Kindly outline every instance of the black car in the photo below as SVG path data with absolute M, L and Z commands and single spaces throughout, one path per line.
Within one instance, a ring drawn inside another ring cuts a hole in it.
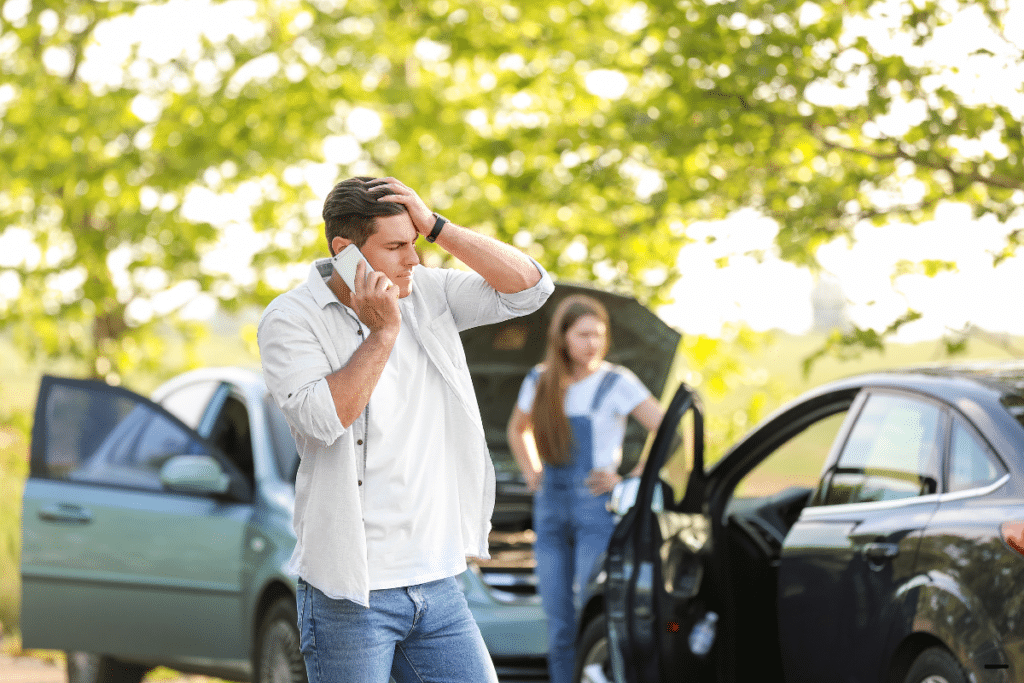
M 684 385 L 674 397 L 628 511 L 627 500 L 607 554 L 597 565 L 581 612 L 577 680 L 594 682 L 785 681 L 792 683 L 1009 683 L 1024 679 L 1024 365 L 1020 363 L 914 369 L 853 377 L 815 389 L 773 414 L 705 471 L 703 463 L 703 419 L 698 397 Z

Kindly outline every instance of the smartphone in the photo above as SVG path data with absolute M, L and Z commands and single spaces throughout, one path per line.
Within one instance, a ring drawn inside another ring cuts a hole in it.
M 355 244 L 350 244 L 332 258 L 335 268 L 350 290 L 354 292 L 357 265 L 361 260 L 365 265 L 365 274 L 368 275 L 373 269 Z

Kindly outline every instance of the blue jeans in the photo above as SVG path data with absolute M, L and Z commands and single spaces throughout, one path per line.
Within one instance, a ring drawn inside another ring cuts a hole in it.
M 398 683 L 437 683 L 498 682 L 493 664 L 457 579 L 453 577 L 416 586 L 371 591 L 369 609 L 349 601 L 332 599 L 299 578 L 297 589 L 298 624 L 300 632 L 300 647 L 305 660 L 309 683 L 388 683 L 390 676 Z
M 575 643 L 580 594 L 599 555 L 606 550 L 614 527 L 614 518 L 606 508 L 609 495 L 593 496 L 578 477 L 573 481 L 557 481 L 558 477 L 550 477 L 546 468 L 544 482 L 534 498 L 535 555 L 540 594 L 548 623 L 548 664 L 550 683 L 571 683 L 576 653 Z

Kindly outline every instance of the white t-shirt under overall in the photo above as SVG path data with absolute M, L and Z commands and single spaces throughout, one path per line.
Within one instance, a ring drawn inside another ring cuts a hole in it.
M 598 370 L 581 380 L 568 386 L 565 409 L 568 416 L 585 416 L 591 418 L 593 433 L 591 442 L 593 446 L 592 460 L 594 469 L 616 469 L 622 462 L 622 446 L 629 414 L 651 394 L 644 384 L 629 369 L 604 361 Z M 521 387 L 516 405 L 525 413 L 531 413 L 539 374 L 531 371 L 527 376 Z M 608 392 L 599 402 L 596 413 L 591 411 L 595 394 L 601 385 L 603 379 L 610 371 L 619 375 Z

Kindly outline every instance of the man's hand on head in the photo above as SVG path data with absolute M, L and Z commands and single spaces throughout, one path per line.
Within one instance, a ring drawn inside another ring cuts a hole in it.
M 386 177 L 369 184 L 370 189 L 386 188 L 376 200 L 381 201 L 388 201 L 402 204 L 406 209 L 418 234 L 426 236 L 430 234 L 436 220 L 433 214 L 416 192 L 394 177 Z

